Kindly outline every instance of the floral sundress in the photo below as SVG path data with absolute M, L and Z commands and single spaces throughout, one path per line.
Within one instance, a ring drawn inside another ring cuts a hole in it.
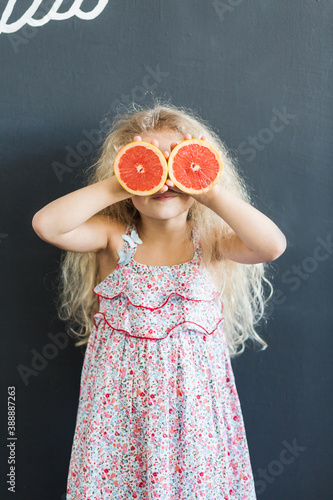
M 119 259 L 116 269 L 92 290 L 98 297 L 99 311 L 94 314 L 94 327 L 89 337 L 82 368 L 79 401 L 67 482 L 67 500 L 256 500 L 256 496 L 244 423 L 223 327 L 224 323 L 221 291 L 216 289 L 206 268 L 200 266 L 201 253 L 197 232 L 193 230 L 194 257 L 190 262 L 169 266 L 152 266 L 139 263 L 135 259 L 136 246 L 143 243 L 133 221 L 127 227 L 123 236 L 123 248 L 118 250 Z

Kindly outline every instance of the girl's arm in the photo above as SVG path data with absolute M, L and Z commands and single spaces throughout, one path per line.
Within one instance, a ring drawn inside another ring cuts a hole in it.
M 133 196 L 121 186 L 114 175 L 109 178 L 74 191 L 55 200 L 45 206 L 34 215 L 32 221 L 33 228 L 40 238 L 62 249 L 75 252 L 94 252 L 106 248 L 110 232 L 113 223 L 105 217 L 95 214 L 109 205 Z
M 258 210 L 243 200 L 234 195 L 218 184 L 210 191 L 202 195 L 197 195 L 193 197 L 208 207 L 223 219 L 231 228 L 234 232 L 231 237 L 225 240 L 221 241 L 221 254 L 225 258 L 241 263 L 250 264 L 272 261 L 276 259 L 285 251 L 287 244 L 286 239 L 284 235 L 274 222 Z

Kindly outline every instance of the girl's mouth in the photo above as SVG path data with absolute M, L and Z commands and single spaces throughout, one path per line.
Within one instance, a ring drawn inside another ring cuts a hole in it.
M 177 196 L 173 194 L 163 194 L 161 195 L 153 196 L 153 199 L 158 200 L 167 200 L 173 198 L 174 198 Z

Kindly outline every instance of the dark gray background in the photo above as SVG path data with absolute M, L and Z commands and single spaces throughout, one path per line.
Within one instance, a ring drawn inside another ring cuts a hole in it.
M 276 290 L 271 306 L 271 317 L 260 331 L 270 346 L 263 353 L 249 349 L 232 364 L 242 406 L 258 496 L 261 500 L 325 500 L 331 498 L 332 484 L 332 291 L 332 114 L 332 2 L 328 0 L 262 0 L 186 1 L 154 0 L 146 1 L 112 0 L 95 20 L 52 21 L 39 29 L 22 28 L 15 36 L 0 34 L 1 62 L 1 219 L 0 234 L 3 378 L 2 481 L 8 471 L 5 416 L 8 386 L 16 386 L 17 430 L 16 496 L 8 494 L 4 483 L 1 498 L 63 500 L 76 417 L 83 353 L 70 342 L 63 348 L 46 348 L 65 327 L 57 318 L 54 303 L 54 286 L 61 251 L 38 238 L 30 223 L 35 212 L 53 200 L 82 186 L 83 169 L 91 163 L 97 148 L 97 137 L 122 103 L 150 104 L 152 93 L 193 109 L 210 122 L 235 156 L 252 191 L 255 205 L 275 221 L 288 238 L 287 252 L 272 264 L 271 274 Z M 31 369 L 35 353 L 47 352 L 51 358 L 23 381 L 22 370 Z M 21 11 L 33 2 L 21 1 Z M 0 15 L 6 2 L 1 0 Z M 280 113 L 284 119 L 272 120 Z

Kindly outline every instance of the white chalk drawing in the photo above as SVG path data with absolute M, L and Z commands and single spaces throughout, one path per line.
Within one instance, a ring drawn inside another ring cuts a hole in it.
M 109 1 L 110 0 L 96 0 L 97 3 L 93 9 L 87 12 L 81 10 L 81 6 L 84 0 L 74 0 L 70 8 L 65 12 L 58 12 L 58 9 L 67 1 L 61 0 L 54 0 L 53 4 L 46 15 L 39 19 L 34 19 L 33 17 L 41 6 L 43 0 L 33 0 L 31 5 L 21 17 L 14 22 L 8 24 L 8 20 L 13 13 L 17 2 L 17 0 L 8 0 L 8 2 L 1 17 L 0 24 L 0 33 L 12 33 L 18 31 L 26 24 L 35 27 L 43 26 L 44 25 L 51 20 L 55 20 L 59 21 L 68 19 L 75 16 L 84 20 L 91 20 L 96 18 L 105 8 Z

